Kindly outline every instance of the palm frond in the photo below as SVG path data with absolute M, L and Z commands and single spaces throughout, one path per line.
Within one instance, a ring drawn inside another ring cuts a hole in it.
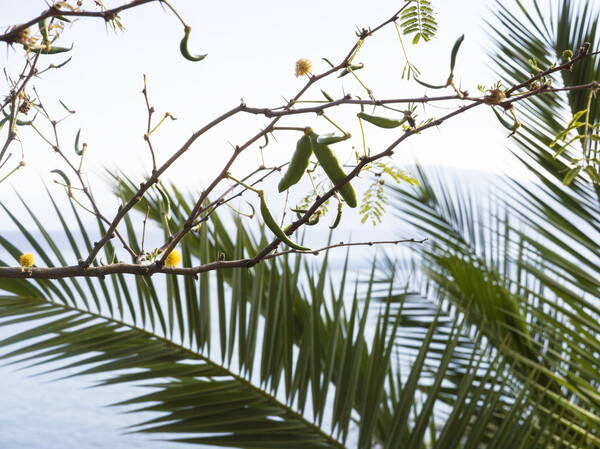
M 313 269 L 308 262 L 286 257 L 246 270 L 232 270 L 203 275 L 199 279 L 110 277 L 104 280 L 71 280 L 57 287 L 51 280 L 3 280 L 0 288 L 7 293 L 0 301 L 0 326 L 27 325 L 25 329 L 3 340 L 2 347 L 13 347 L 4 357 L 21 366 L 49 363 L 53 371 L 68 369 L 68 375 L 104 374 L 99 386 L 121 383 L 139 385 L 148 391 L 121 403 L 156 415 L 129 430 L 136 432 L 157 433 L 175 441 L 230 447 L 374 447 L 422 447 L 425 441 L 443 441 L 447 448 L 466 438 L 476 444 L 494 440 L 505 443 L 511 434 L 500 434 L 508 425 L 522 429 L 531 407 L 531 399 L 510 403 L 500 399 L 499 386 L 525 398 L 534 397 L 522 389 L 526 382 L 501 373 L 505 357 L 484 348 L 477 339 L 457 369 L 457 348 L 466 342 L 464 323 L 440 310 L 434 311 L 434 323 L 444 323 L 448 330 L 440 341 L 441 326 L 429 325 L 422 344 L 412 358 L 399 357 L 396 351 L 397 336 L 411 319 L 410 314 L 394 313 L 396 305 L 409 312 L 411 296 L 395 296 L 396 286 L 389 282 L 387 289 L 390 299 L 376 315 L 368 305 L 378 286 L 375 267 L 364 285 L 357 283 L 351 295 L 346 287 L 351 258 L 347 256 L 338 289 L 328 280 L 327 259 Z M 266 240 L 264 234 L 254 235 L 238 221 L 233 234 L 215 215 L 197 233 L 184 240 L 181 247 L 185 263 L 205 262 L 227 250 L 234 257 L 242 257 Z M 56 213 L 60 215 L 74 254 L 90 246 L 93 236 L 74 207 L 70 212 L 57 204 Z M 47 246 L 31 232 L 24 237 L 30 243 L 36 241 L 50 263 L 60 257 L 45 247 L 55 248 L 67 260 L 66 250 L 47 233 Z M 138 248 L 139 231 L 131 220 L 124 223 L 129 239 Z M 186 199 L 175 190 L 167 189 L 172 200 L 187 208 Z M 4 239 L 0 245 L 15 259 L 21 252 Z M 537 413 L 536 429 L 545 434 L 538 425 L 551 415 Z M 517 439 L 525 448 L 532 436 Z M 533 366 L 530 376 L 539 376 L 540 367 Z M 78 223 L 77 232 L 67 224 Z M 175 212 L 171 220 L 181 219 Z M 444 341 L 448 349 L 439 350 Z
M 505 362 L 513 360 L 511 370 L 523 389 L 523 381 L 536 372 L 535 378 L 529 381 L 529 387 L 539 392 L 544 389 L 546 398 L 541 401 L 541 406 L 569 410 L 562 413 L 586 429 L 596 428 L 596 419 L 589 419 L 598 413 L 597 383 L 599 368 L 593 357 L 586 358 L 584 354 L 596 352 L 598 328 L 575 304 L 586 305 L 586 313 L 596 313 L 593 304 L 584 301 L 568 288 L 570 304 L 548 296 L 550 286 L 558 292 L 561 282 L 540 284 L 541 279 L 550 279 L 552 275 L 540 276 L 543 270 L 526 247 L 526 235 L 512 220 L 516 220 L 512 213 L 507 213 L 507 206 L 494 206 L 494 202 L 484 202 L 469 195 L 466 190 L 448 182 L 432 181 L 418 168 L 420 175 L 420 191 L 394 188 L 390 201 L 401 219 L 431 239 L 419 255 L 423 272 L 422 303 L 432 302 L 453 304 L 445 307 L 450 315 L 464 316 L 470 324 L 468 343 L 480 333 L 485 336 L 484 340 L 506 354 Z M 502 391 L 504 402 L 515 395 L 510 388 Z M 420 341 L 418 333 L 410 344 L 418 346 Z M 518 191 L 511 190 L 511 198 L 517 198 Z M 406 340 L 398 343 L 407 348 Z M 578 435 L 584 434 L 589 430 L 580 430 Z M 530 398 L 535 402 L 537 393 Z

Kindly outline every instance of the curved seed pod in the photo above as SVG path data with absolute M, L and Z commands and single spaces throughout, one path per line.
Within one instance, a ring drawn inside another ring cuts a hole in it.
M 71 19 L 70 21 L 67 17 L 60 15 L 56 16 L 54 16 L 58 19 L 65 22 L 71 23 Z
M 17 118 L 15 122 L 17 126 L 28 126 L 32 124 L 33 120 L 33 119 L 30 121 L 26 121 L 18 119 Z M 10 116 L 3 110 L 2 112 L 4 116 L 7 121 L 10 120 Z
M 296 213 L 298 219 L 302 218 L 302 216 L 308 212 L 308 210 L 298 209 L 289 209 L 292 211 Z
M 191 30 L 192 27 L 186 26 L 184 32 L 184 36 L 180 43 L 180 50 L 182 54 L 186 59 L 194 62 L 203 60 L 208 54 L 200 55 L 193 55 L 189 52 L 188 47 L 188 41 Z
M 334 152 L 328 146 L 317 142 L 319 136 L 315 133 L 311 132 L 310 136 L 314 153 L 325 172 L 335 186 L 347 176 L 342 167 Z M 339 189 L 339 193 L 349 206 L 353 208 L 357 206 L 357 199 L 355 190 L 349 182 Z
M 265 140 L 265 144 L 261 146 L 259 146 L 259 149 L 264 149 L 267 145 L 268 147 L 269 141 L 268 134 L 265 134 L 264 136 Z
M 361 112 L 364 112 L 364 104 L 362 103 L 360 104 Z M 356 97 L 360 100 L 362 101 L 362 98 L 361 97 L 357 95 Z
M 361 112 L 356 115 L 362 119 L 379 127 L 384 128 L 395 128 L 400 126 L 407 121 L 406 117 L 401 120 L 390 119 L 388 118 L 370 115 L 363 112 Z
M 8 118 L 3 118 L 5 119 L 0 120 L 0 131 L 1 131 L 5 123 L 8 122 Z
M 302 251 L 310 251 L 310 249 L 299 245 L 290 240 L 288 236 L 284 232 L 278 225 L 272 215 L 266 203 L 265 197 L 265 193 L 263 190 L 259 190 L 258 194 L 260 198 L 260 209 L 263 220 L 265 224 L 277 238 L 291 248 Z
M 74 114 L 75 112 L 75 111 L 68 108 L 63 101 L 59 99 L 60 104 L 65 108 L 65 110 L 71 114 Z
M 313 151 L 310 137 L 305 133 L 297 142 L 296 148 L 286 172 L 279 183 L 278 188 L 279 192 L 282 192 L 298 182 L 301 178 L 308 167 L 310 161 L 310 157 Z
M 351 69 L 353 71 L 355 71 L 364 68 L 364 64 L 362 63 L 357 64 L 359 65 L 349 65 L 350 71 L 348 68 L 343 69 L 338 76 L 338 78 L 344 77 L 345 76 L 349 74 Z
M 342 136 L 335 136 L 334 133 L 330 133 L 332 134 L 323 135 L 318 137 L 317 140 L 318 143 L 326 145 L 334 144 L 348 139 L 352 136 L 351 135 L 347 133 Z
M 62 177 L 67 187 L 71 188 L 71 182 L 69 178 L 62 170 L 58 169 L 53 169 L 55 170 L 51 170 L 51 173 L 56 173 Z
M 339 224 L 341 220 L 342 214 L 342 208 L 343 206 L 341 202 L 339 204 L 338 202 L 337 214 L 334 223 L 330 226 L 330 229 L 335 229 Z
M 49 35 L 47 25 L 47 17 L 39 22 L 38 23 L 38 27 L 43 38 L 43 43 L 49 42 Z
M 81 129 L 80 129 L 77 134 L 76 137 L 74 147 L 76 154 L 80 156 L 82 155 L 84 150 L 86 146 L 86 144 L 84 144 L 84 147 L 80 149 L 79 146 L 79 144 Z
M 68 63 L 69 63 L 72 58 L 73 57 L 69 57 L 67 60 L 62 63 L 55 66 L 55 68 L 62 68 L 64 66 Z
M 164 208 L 164 213 L 167 220 L 171 220 L 171 204 L 170 199 L 163 187 L 158 184 L 154 185 L 161 196 Z
M 413 77 L 416 82 L 426 87 L 433 89 L 439 89 L 444 88 L 447 86 L 445 85 L 432 85 L 421 81 L 415 77 Z
M 73 43 L 70 48 L 64 47 L 58 47 L 52 46 L 48 47 L 44 46 L 32 46 L 30 47 L 31 49 L 44 55 L 50 55 L 62 53 L 67 52 L 73 49 Z
M 499 114 L 493 106 L 492 109 L 497 118 L 503 126 L 509 130 L 513 130 L 515 126 L 515 123 L 511 123 Z
M 331 63 L 328 59 L 323 57 L 324 58 L 320 58 L 323 60 L 328 63 L 331 67 L 332 68 L 336 67 L 335 66 L 335 65 Z
M 457 54 L 465 36 L 463 33 L 456 41 L 452 49 L 451 55 L 450 66 L 451 71 L 450 72 L 451 76 L 453 74 L 453 70 L 455 65 Z
M 251 207 L 252 211 L 252 212 L 250 215 L 246 215 L 251 219 L 253 219 L 254 216 L 256 211 L 254 206 L 250 203 L 246 201 L 247 204 Z

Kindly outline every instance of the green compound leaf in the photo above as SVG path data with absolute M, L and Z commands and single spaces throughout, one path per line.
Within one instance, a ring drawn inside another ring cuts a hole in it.
M 399 25 L 402 30 L 403 35 L 413 35 L 412 43 L 417 44 L 422 39 L 428 43 L 437 31 L 437 23 L 433 15 L 434 12 L 429 1 L 425 0 L 411 0 L 412 6 L 408 7 L 401 15 Z

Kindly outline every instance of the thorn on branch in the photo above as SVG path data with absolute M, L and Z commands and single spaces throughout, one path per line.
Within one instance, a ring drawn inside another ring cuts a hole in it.
M 589 42 L 585 42 L 583 46 L 579 50 L 578 55 L 587 55 L 589 51 L 591 45 Z

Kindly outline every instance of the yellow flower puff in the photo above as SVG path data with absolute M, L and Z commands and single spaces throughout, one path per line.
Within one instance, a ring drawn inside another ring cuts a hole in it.
M 182 258 L 181 253 L 177 250 L 175 249 L 170 253 L 165 261 L 165 265 L 168 267 L 175 267 L 181 263 Z
M 312 67 L 311 61 L 307 59 L 301 59 L 296 62 L 295 74 L 297 78 L 298 77 L 309 74 L 311 73 Z
M 29 253 L 25 253 L 20 256 L 19 261 L 20 265 L 25 268 L 26 267 L 32 267 L 34 264 L 34 258 L 33 254 Z

